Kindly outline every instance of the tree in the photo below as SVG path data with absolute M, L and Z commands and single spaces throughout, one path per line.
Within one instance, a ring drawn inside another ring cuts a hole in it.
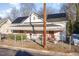
M 77 3 L 76 6 L 76 21 L 79 22 L 79 3 Z
M 19 4 L 20 8 L 20 9 L 15 8 L 17 7 L 13 7 L 9 13 L 7 12 L 6 14 L 8 15 L 6 17 L 11 19 L 11 21 L 15 20 L 16 18 L 22 16 L 26 16 L 31 15 L 29 14 L 35 11 L 35 5 L 32 3 L 21 3 Z
M 74 28 L 74 24 L 76 20 L 76 4 L 71 3 L 69 4 L 63 4 L 63 6 L 61 8 L 60 12 L 65 12 L 67 16 L 68 23 L 67 24 L 67 35 L 70 36 L 72 35 Z
M 47 15 L 50 14 L 58 13 L 56 12 L 58 11 L 47 4 L 46 7 L 46 11 Z M 37 12 L 37 14 L 41 15 L 39 16 L 43 15 L 43 6 L 41 7 L 40 8 Z M 51 5 L 53 5 L 52 3 Z
M 20 3 L 20 10 L 21 16 L 27 16 L 34 11 L 35 11 L 35 5 L 32 3 Z
M 63 4 L 61 8 L 60 12 L 65 12 L 66 14 L 66 19 L 68 20 L 67 25 L 67 31 L 66 29 L 67 33 L 67 38 L 70 38 L 65 40 L 68 42 L 70 42 L 70 46 L 71 44 L 72 37 L 71 37 L 74 31 L 74 26 L 76 19 L 76 4 L 74 3 L 75 4 L 71 3 L 68 4 L 68 3 L 65 4 Z M 70 47 L 70 49 L 71 49 L 71 48 Z
M 77 2 L 76 7 L 76 20 L 74 26 L 74 33 L 79 34 L 79 4 Z
M 16 19 L 19 15 L 19 10 L 18 10 L 14 7 L 13 7 L 10 13 L 10 17 L 12 20 L 12 21 Z

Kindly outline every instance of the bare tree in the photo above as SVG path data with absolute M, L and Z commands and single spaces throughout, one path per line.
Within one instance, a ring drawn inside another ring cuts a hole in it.
M 19 12 L 15 7 L 13 8 L 12 9 L 10 13 L 10 17 L 13 21 L 14 20 L 19 16 Z
M 62 4 L 62 6 L 60 10 L 60 13 L 65 12 L 69 18 L 70 17 L 72 20 L 72 24 L 76 19 L 76 4 L 74 3 L 65 3 L 67 4 Z
M 79 22 L 79 3 L 77 3 L 76 6 L 76 13 L 77 17 L 76 15 L 76 21 Z
M 74 27 L 73 29 L 73 26 L 76 20 L 76 4 L 74 3 L 65 3 L 67 4 L 63 4 L 60 10 L 60 12 L 65 12 L 66 13 L 68 22 L 67 27 L 67 33 L 70 37 L 72 35 Z M 71 24 L 70 25 L 70 23 L 71 23 Z
M 76 20 L 74 26 L 74 33 L 79 34 L 79 3 L 77 3 L 76 6 Z
M 74 24 L 76 20 L 76 4 L 70 3 L 65 3 L 67 4 L 63 4 L 60 10 L 60 12 L 65 12 L 67 16 L 66 20 L 67 19 L 68 20 L 67 25 L 67 31 L 66 29 L 67 33 L 67 37 L 66 41 L 70 44 L 69 47 L 70 51 L 71 49 L 71 47 L 72 35 L 74 31 Z
M 15 20 L 17 17 L 22 16 L 27 16 L 31 13 L 35 11 L 35 5 L 31 3 L 21 3 L 19 4 L 20 8 L 21 9 L 18 9 L 15 7 L 12 8 L 9 14 L 8 12 L 6 17 L 11 19 L 11 21 Z
M 47 15 L 50 14 L 52 14 L 56 12 L 53 8 L 50 7 L 52 6 L 47 6 L 46 11 Z M 40 15 L 43 15 L 43 7 L 41 7 L 39 8 L 41 9 L 36 12 Z
M 35 10 L 35 5 L 32 3 L 21 3 L 20 6 L 20 10 L 21 16 L 28 16 L 29 14 Z

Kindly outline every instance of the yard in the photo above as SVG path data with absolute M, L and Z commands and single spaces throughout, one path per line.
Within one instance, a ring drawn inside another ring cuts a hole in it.
M 79 46 L 76 46 L 72 45 L 70 50 L 70 45 L 62 42 L 60 42 L 56 44 L 52 43 L 54 42 L 47 41 L 47 47 L 48 48 L 44 49 L 41 44 L 43 42 L 38 42 L 28 39 L 27 37 L 27 40 L 25 36 L 21 37 L 25 39 L 24 40 L 20 40 L 20 38 L 21 38 L 19 34 L 16 38 L 18 40 L 13 40 L 13 38 L 14 38 L 11 34 L 10 37 L 1 41 L 0 40 L 0 45 L 4 45 L 13 46 L 19 47 L 30 48 L 40 50 L 46 50 L 50 51 L 63 52 L 67 53 L 71 52 L 75 52 L 79 53 Z

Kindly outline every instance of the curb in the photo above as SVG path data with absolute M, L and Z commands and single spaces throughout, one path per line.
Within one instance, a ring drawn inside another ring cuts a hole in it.
M 79 55 L 79 53 L 69 53 L 57 52 L 52 51 L 40 50 L 33 49 L 29 48 L 17 47 L 10 46 L 4 45 L 0 45 L 0 47 L 5 48 L 11 49 L 14 50 L 19 50 L 26 51 L 35 52 L 39 53 L 39 52 L 50 55 L 51 56 L 55 54 L 55 55 L 64 56 L 72 56 Z

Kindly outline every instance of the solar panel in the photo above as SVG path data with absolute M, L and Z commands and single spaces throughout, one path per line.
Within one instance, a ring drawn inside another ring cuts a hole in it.
M 12 23 L 20 23 L 24 21 L 26 19 L 27 19 L 28 16 L 24 17 L 19 17 L 15 19 Z

